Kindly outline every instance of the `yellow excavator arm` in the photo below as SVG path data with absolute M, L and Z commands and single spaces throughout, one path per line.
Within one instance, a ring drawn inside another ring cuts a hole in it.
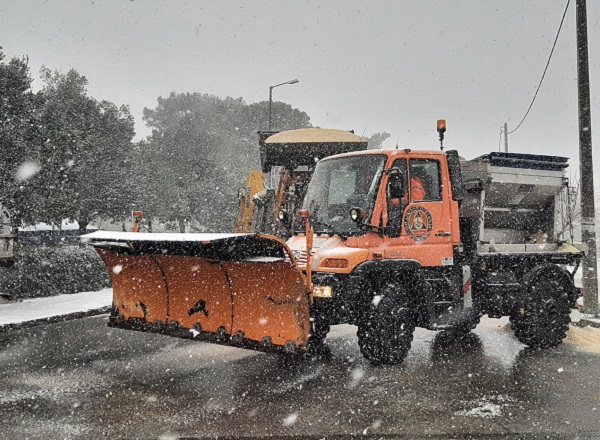
M 257 170 L 253 170 L 249 173 L 245 187 L 240 188 L 238 196 L 239 196 L 239 204 L 234 233 L 247 233 L 251 231 L 253 217 L 255 208 L 254 197 L 256 194 L 264 189 L 264 174 Z

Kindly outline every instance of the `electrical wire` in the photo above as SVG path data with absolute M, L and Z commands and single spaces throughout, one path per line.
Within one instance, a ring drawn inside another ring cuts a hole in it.
M 560 24 L 558 31 L 556 36 L 547 62 L 540 81 L 538 85 L 537 89 L 530 105 L 522 120 L 515 129 L 508 133 L 509 134 L 516 132 L 523 123 L 528 115 L 534 103 L 540 89 L 546 73 L 552 57 L 556 44 L 559 37 L 566 14 L 571 0 L 567 0 L 567 2 Z

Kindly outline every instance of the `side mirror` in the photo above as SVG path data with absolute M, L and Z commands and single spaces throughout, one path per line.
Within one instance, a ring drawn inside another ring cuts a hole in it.
M 400 170 L 397 168 L 392 168 L 386 171 L 388 178 L 388 197 L 391 199 L 401 199 L 404 195 L 404 188 Z
M 456 201 L 461 201 L 463 198 L 463 190 L 467 188 L 463 188 L 462 175 L 461 171 L 460 158 L 456 150 L 451 150 L 446 152 L 447 159 L 452 193 L 452 199 Z
M 389 169 L 386 170 L 386 173 L 390 179 L 398 179 L 400 176 L 400 170 L 396 167 Z

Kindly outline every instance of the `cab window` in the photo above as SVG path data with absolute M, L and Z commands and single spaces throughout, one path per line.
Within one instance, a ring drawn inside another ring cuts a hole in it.
M 440 164 L 438 160 L 430 159 L 409 159 L 409 178 L 411 202 L 422 201 L 437 201 L 441 200 L 441 183 Z

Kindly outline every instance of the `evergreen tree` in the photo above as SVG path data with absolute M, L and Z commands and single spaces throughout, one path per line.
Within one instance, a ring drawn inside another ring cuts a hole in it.
M 7 63 L 3 62 L 4 56 L 0 47 L 0 149 L 2 153 L 2 159 L 0 163 L 0 200 L 12 213 L 16 221 L 23 220 L 32 221 L 33 202 L 30 178 L 39 167 L 37 159 L 39 140 L 39 123 L 38 108 L 42 101 L 41 95 L 33 93 L 31 89 L 32 80 L 29 72 L 28 59 L 13 58 Z

